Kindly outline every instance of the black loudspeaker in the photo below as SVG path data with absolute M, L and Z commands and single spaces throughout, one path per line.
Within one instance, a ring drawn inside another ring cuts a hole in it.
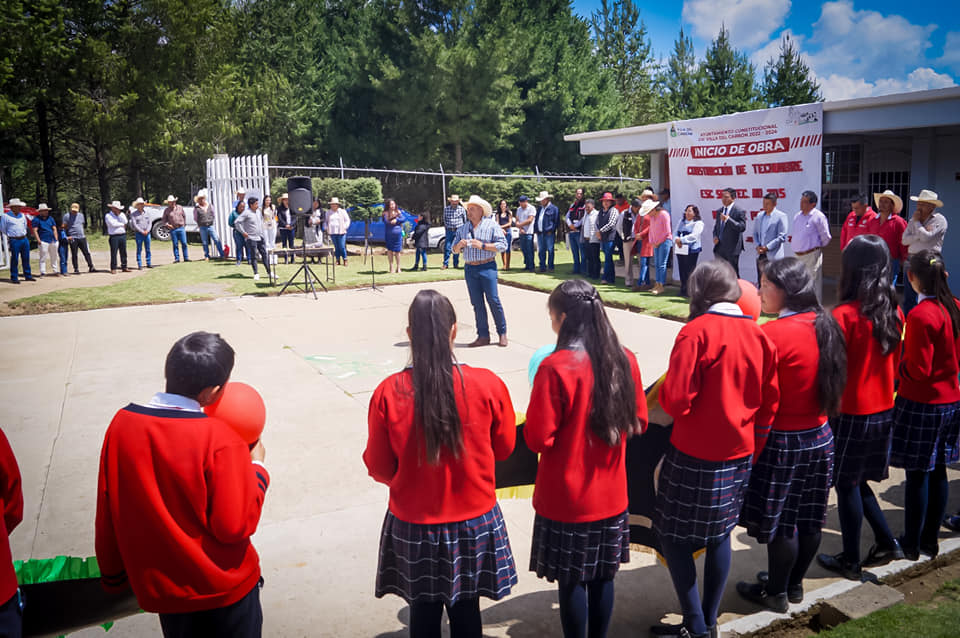
M 301 214 L 310 214 L 312 211 L 312 204 L 313 200 L 311 179 L 308 177 L 299 176 L 287 178 L 287 188 L 289 209 L 294 213 Z

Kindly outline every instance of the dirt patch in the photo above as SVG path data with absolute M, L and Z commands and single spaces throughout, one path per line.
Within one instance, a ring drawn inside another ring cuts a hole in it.
M 183 294 L 210 297 L 214 297 L 229 296 L 229 292 L 226 286 L 222 284 L 212 283 L 200 283 L 192 285 L 175 288 L 174 290 Z

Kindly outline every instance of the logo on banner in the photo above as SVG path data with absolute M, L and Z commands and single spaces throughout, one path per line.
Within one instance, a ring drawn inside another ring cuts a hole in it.
M 790 107 L 787 114 L 787 124 L 796 125 L 812 124 L 819 122 L 818 111 L 806 110 L 802 109 L 802 108 Z
M 677 127 L 675 123 L 672 123 L 670 129 L 670 136 L 674 138 L 678 136 L 693 136 L 694 134 L 692 128 L 688 127 Z

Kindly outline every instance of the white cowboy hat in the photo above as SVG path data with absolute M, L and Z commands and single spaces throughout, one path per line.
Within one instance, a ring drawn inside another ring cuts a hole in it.
M 238 187 L 236 191 L 237 194 L 246 194 L 246 191 L 244 187 Z
M 888 198 L 894 203 L 894 213 L 900 213 L 903 208 L 903 200 L 891 190 L 888 189 L 881 193 L 873 193 L 875 205 L 879 208 L 879 201 L 883 198 Z
M 448 197 L 448 200 L 452 203 L 459 203 L 460 199 L 459 195 L 455 194 L 453 194 Z
M 117 200 L 113 200 L 108 206 L 108 208 L 119 211 L 123 211 L 123 207 L 122 204 Z
M 638 213 L 640 216 L 644 216 L 648 214 L 652 211 L 658 206 L 658 202 L 654 200 L 645 200 L 642 204 Z
M 466 207 L 468 208 L 472 205 L 479 206 L 483 211 L 483 216 L 488 217 L 492 215 L 492 204 L 476 195 L 471 195 L 469 199 L 466 203 Z
M 640 196 L 641 198 L 645 197 L 649 197 L 655 199 L 656 199 L 656 195 L 652 188 L 646 188 L 641 192 Z
M 173 203 L 177 201 L 177 200 L 176 196 L 170 194 L 166 200 L 166 202 L 171 203 Z
M 8 203 L 9 208 L 18 207 L 23 207 L 27 205 L 18 198 L 11 198 Z
M 198 191 L 196 195 L 196 198 L 207 198 L 208 196 L 208 189 L 204 188 Z
M 141 197 L 139 197 L 131 203 L 133 204 L 130 206 L 134 207 L 139 204 L 144 204 L 146 203 L 144 199 Z
M 279 200 L 288 199 L 289 199 L 288 193 L 283 193 L 279 198 Z
M 541 191 L 538 196 L 537 200 L 542 202 L 544 200 L 548 199 L 552 199 L 553 196 L 547 191 Z
M 47 211 L 51 210 L 46 203 L 40 203 L 37 208 L 37 211 Z
M 911 196 L 910 199 L 915 202 L 922 203 L 928 203 L 933 205 L 938 208 L 943 206 L 943 202 L 938 197 L 937 193 L 923 188 L 917 196 Z
M 70 207 L 70 211 L 75 213 L 80 211 L 80 207 L 78 203 L 72 203 Z
M 332 204 L 340 205 L 340 200 L 336 197 L 331 197 L 328 203 L 328 205 L 334 205 Z

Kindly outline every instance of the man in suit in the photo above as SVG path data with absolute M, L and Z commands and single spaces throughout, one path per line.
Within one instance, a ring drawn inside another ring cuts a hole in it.
M 542 273 L 547 271 L 554 272 L 554 249 L 559 212 L 557 206 L 552 203 L 552 195 L 545 191 L 541 191 L 537 199 L 542 203 L 537 211 L 534 230 L 537 236 L 539 259 L 539 271 Z
M 724 259 L 730 263 L 739 277 L 739 261 L 740 255 L 744 249 L 743 234 L 746 228 L 746 212 L 735 204 L 736 192 L 733 188 L 727 188 L 722 191 L 722 207 L 714 211 L 715 223 L 713 231 L 714 251 L 715 256 Z

